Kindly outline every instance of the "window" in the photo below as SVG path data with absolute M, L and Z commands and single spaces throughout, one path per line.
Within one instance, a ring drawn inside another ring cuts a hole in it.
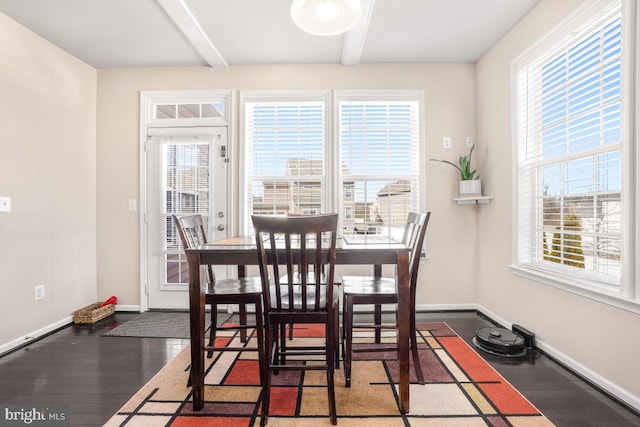
M 326 126 L 327 94 L 287 93 L 249 94 L 244 96 L 244 135 L 246 192 L 245 199 L 248 208 L 242 211 L 258 214 L 299 213 L 304 214 L 327 211 L 326 186 Z M 250 214 L 245 219 L 245 229 L 250 230 Z
M 247 207 L 240 210 L 248 213 L 242 221 L 245 232 L 250 230 L 250 213 L 273 214 L 279 212 L 303 213 L 342 212 L 342 228 L 345 233 L 394 233 L 403 227 L 409 211 L 420 209 L 419 166 L 420 157 L 419 116 L 421 95 L 417 92 L 387 93 L 341 93 L 337 95 L 336 119 L 329 120 L 329 92 L 306 92 L 249 92 L 242 94 L 243 114 L 244 193 L 243 200 Z
M 420 159 L 419 144 L 419 98 L 415 93 L 406 96 L 378 94 L 339 94 L 338 99 L 338 125 L 340 165 L 340 187 L 343 191 L 339 202 L 344 208 L 345 215 L 342 219 L 342 229 L 345 234 L 385 234 L 400 237 L 409 212 L 419 210 L 419 163 Z
M 625 116 L 623 50 L 625 37 L 620 0 L 605 0 L 591 3 L 557 33 L 544 40 L 516 61 L 513 72 L 516 95 L 516 130 L 517 194 L 514 232 L 517 242 L 514 255 L 514 266 L 517 272 L 557 285 L 583 289 L 593 293 L 634 300 L 633 277 L 625 277 L 624 259 L 633 259 L 623 248 L 632 248 L 623 241 L 636 237 L 622 232 L 623 217 L 635 218 L 631 211 L 633 194 L 623 191 L 631 182 L 624 182 L 622 171 L 626 156 L 623 125 L 629 116 Z

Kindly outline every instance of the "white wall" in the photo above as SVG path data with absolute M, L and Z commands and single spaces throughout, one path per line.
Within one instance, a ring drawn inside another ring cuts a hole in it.
M 535 332 L 538 340 L 553 348 L 565 362 L 614 392 L 640 409 L 640 370 L 636 366 L 640 357 L 640 316 L 623 310 L 516 276 L 510 270 L 512 244 L 511 214 L 512 210 L 512 154 L 511 101 L 511 62 L 584 2 L 580 0 L 544 0 L 517 25 L 477 63 L 478 113 L 478 138 L 482 147 L 484 182 L 488 192 L 494 196 L 492 204 L 483 208 L 479 214 L 477 261 L 478 265 L 477 290 L 477 303 L 511 323 L 517 323 Z
M 12 213 L 0 213 L 0 326 L 0 353 L 14 344 L 26 342 L 24 336 L 69 321 L 72 311 L 96 301 L 96 195 L 95 190 L 96 70 L 57 48 L 0 13 L 0 196 L 10 196 L 12 200 Z M 38 284 L 45 284 L 45 299 L 34 302 L 34 287 Z

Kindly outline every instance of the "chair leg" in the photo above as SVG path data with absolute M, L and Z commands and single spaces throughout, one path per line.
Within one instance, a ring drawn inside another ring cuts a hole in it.
M 239 307 L 239 321 L 240 325 L 247 325 L 247 313 L 246 304 L 240 304 Z M 240 336 L 242 344 L 247 342 L 247 333 L 246 329 L 241 329 L 240 332 Z
M 334 311 L 334 354 L 335 368 L 338 369 L 340 368 L 340 335 L 339 308 L 339 304 Z
M 328 396 L 331 425 L 337 425 L 337 415 L 335 399 L 334 368 L 336 361 L 334 360 L 336 352 L 335 351 L 337 347 L 336 342 L 339 336 L 335 334 L 336 330 L 335 325 L 336 316 L 334 315 L 332 319 L 328 319 L 325 333 L 327 338 L 326 345 L 327 380 L 328 392 Z
M 266 368 L 264 374 L 264 381 L 262 389 L 263 400 L 262 403 L 262 410 L 260 424 L 262 426 L 266 426 L 268 420 L 270 400 L 271 378 L 271 370 L 269 366 L 276 357 L 274 353 L 274 341 L 279 338 L 273 333 L 278 330 L 276 325 L 270 327 L 268 326 L 264 329 L 267 335 L 265 341 L 265 356 L 264 367 Z
M 382 325 L 382 309 L 381 304 L 375 304 L 374 311 L 374 324 L 378 326 Z M 376 327 L 375 332 L 375 343 L 379 344 L 381 341 L 381 329 Z
M 268 373 L 268 353 L 266 352 L 265 339 L 264 334 L 265 334 L 261 301 L 255 303 L 256 327 L 257 342 L 258 352 L 260 379 L 261 386 L 264 387 L 266 383 L 266 376 Z
M 344 357 L 345 381 L 345 387 L 351 387 L 351 376 L 352 354 L 353 314 L 353 302 L 351 297 L 345 295 L 344 300 L 343 314 L 344 318 L 343 323 L 343 344 L 345 347 Z
M 412 354 L 413 358 L 414 367 L 416 374 L 417 379 L 420 384 L 423 385 L 425 384 L 424 375 L 422 369 L 417 346 L 417 332 L 415 316 L 415 312 L 413 309 L 410 314 L 410 350 Z
M 208 345 L 212 347 L 215 345 L 216 336 L 217 328 L 217 304 L 211 304 L 211 324 L 210 328 L 209 341 Z M 207 358 L 212 358 L 213 354 L 212 349 L 207 352 Z

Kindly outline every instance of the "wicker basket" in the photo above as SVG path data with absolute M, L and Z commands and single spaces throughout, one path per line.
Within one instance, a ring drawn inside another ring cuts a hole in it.
M 102 302 L 98 302 L 91 305 L 78 310 L 73 313 L 74 323 L 79 324 L 92 324 L 113 314 L 115 310 L 114 304 L 109 304 L 101 308 Z

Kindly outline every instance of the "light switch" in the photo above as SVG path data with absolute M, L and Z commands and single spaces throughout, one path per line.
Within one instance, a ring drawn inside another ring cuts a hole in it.
M 7 196 L 0 196 L 0 212 L 11 212 L 11 197 Z
M 128 207 L 129 211 L 136 211 L 137 209 L 137 200 L 135 199 L 129 199 L 128 202 Z

